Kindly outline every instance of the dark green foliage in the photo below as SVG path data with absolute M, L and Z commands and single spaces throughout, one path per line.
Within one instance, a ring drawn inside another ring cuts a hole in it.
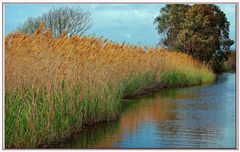
M 179 4 L 173 5 L 168 4 L 160 10 L 160 13 L 161 15 L 157 17 L 156 18 L 154 22 L 155 23 L 157 24 L 157 29 L 159 34 L 164 34 L 165 38 L 163 39 L 161 43 L 171 49 L 175 49 L 174 44 L 178 35 L 180 30 L 181 30 L 182 26 L 181 24 L 185 21 L 187 10 L 191 7 L 188 5 Z
M 230 53 L 228 50 L 228 52 L 224 52 L 218 51 L 213 55 L 213 58 L 212 65 L 214 72 L 219 73 L 225 70 L 223 69 L 225 68 L 223 63 L 228 60 L 228 57 Z
M 236 51 L 235 50 L 231 50 L 227 60 L 224 64 L 224 70 L 227 71 L 236 71 Z
M 172 4 L 174 5 L 167 5 L 161 9 L 160 14 L 155 20 L 155 22 L 157 25 L 158 33 L 166 35 L 162 41 L 163 45 L 173 50 L 184 52 L 188 54 L 201 61 L 212 64 L 214 68 L 219 66 L 217 65 L 222 65 L 226 59 L 228 55 L 228 51 L 230 50 L 230 46 L 234 43 L 229 37 L 229 23 L 224 13 L 220 10 L 218 6 L 211 4 L 196 4 L 191 6 L 182 4 L 178 5 Z

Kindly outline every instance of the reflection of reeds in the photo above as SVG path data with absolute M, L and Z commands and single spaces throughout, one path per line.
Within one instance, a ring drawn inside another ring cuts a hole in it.
M 186 98 L 181 94 L 177 94 L 176 89 L 175 91 L 169 90 L 160 91 L 157 95 L 140 99 L 136 101 L 124 103 L 125 110 L 124 108 L 120 120 L 113 123 L 108 123 L 103 126 L 96 127 L 92 127 L 83 131 L 77 138 L 75 138 L 71 144 L 72 148 L 118 148 L 113 146 L 114 144 L 121 143 L 122 138 L 127 138 L 123 135 L 136 135 L 141 129 L 141 125 L 150 122 L 155 122 L 175 120 L 178 119 L 177 113 L 170 112 L 177 108 L 177 103 L 168 100 Z M 70 148 L 70 144 L 63 146 L 66 148 Z
M 208 82 L 213 80 L 214 76 L 205 65 L 199 64 L 190 57 L 182 53 L 172 52 L 163 49 L 149 48 L 146 52 L 140 47 L 113 43 L 97 38 L 92 38 L 75 36 L 70 38 L 63 34 L 60 38 L 53 38 L 50 31 L 45 31 L 42 25 L 32 36 L 15 33 L 9 34 L 5 39 L 5 88 L 6 92 L 5 97 L 5 139 L 6 147 L 35 147 L 43 143 L 49 143 L 58 139 L 67 137 L 74 130 L 78 130 L 84 124 L 89 124 L 117 118 L 121 104 L 121 99 L 125 93 L 129 93 L 147 86 L 150 86 L 158 82 L 173 85 L 190 85 Z

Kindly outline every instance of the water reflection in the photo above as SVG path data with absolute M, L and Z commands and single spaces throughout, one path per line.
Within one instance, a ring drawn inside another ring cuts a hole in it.
M 163 90 L 157 93 L 153 94 L 133 100 L 124 104 L 121 118 L 117 121 L 98 125 L 94 127 L 85 129 L 84 131 L 68 143 L 63 145 L 58 145 L 58 147 L 73 148 L 235 148 L 235 74 L 225 74 L 218 77 L 217 82 L 211 85 L 200 86 L 196 87 Z

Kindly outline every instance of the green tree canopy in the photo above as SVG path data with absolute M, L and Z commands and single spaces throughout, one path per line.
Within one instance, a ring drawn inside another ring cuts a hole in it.
M 191 6 L 182 4 L 167 5 L 160 10 L 160 15 L 156 17 L 155 22 L 157 26 L 158 33 L 165 35 L 161 43 L 161 44 L 170 49 L 173 50 L 184 52 L 202 61 L 209 63 L 214 63 L 215 61 L 222 62 L 226 60 L 230 47 L 234 43 L 229 37 L 229 23 L 225 15 L 218 6 L 211 4 L 196 4 Z
M 157 22 L 157 27 L 158 33 L 163 34 L 164 34 L 165 38 L 163 39 L 161 43 L 166 46 L 167 46 L 171 49 L 175 49 L 174 45 L 176 38 L 178 35 L 182 27 L 181 28 L 181 23 L 183 23 L 186 17 L 186 13 L 190 6 L 188 5 L 177 4 L 173 5 L 167 5 L 160 10 L 160 16 L 156 17 L 155 22 L 156 24 Z

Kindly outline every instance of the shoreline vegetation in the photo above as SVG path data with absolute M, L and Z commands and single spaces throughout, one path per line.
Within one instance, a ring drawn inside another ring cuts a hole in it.
M 225 62 L 223 66 L 225 67 L 223 68 L 225 72 L 230 71 L 236 71 L 236 51 L 232 50 L 229 56 L 228 55 L 228 60 L 226 61 Z
M 149 90 L 164 87 L 177 87 L 197 85 L 214 82 L 215 76 L 211 69 L 206 65 L 202 64 L 185 54 L 178 52 L 172 52 L 165 49 L 155 48 L 149 48 L 145 49 L 141 47 L 124 44 L 117 44 L 101 38 L 73 36 L 69 38 L 66 33 L 57 38 L 53 37 L 51 31 L 46 30 L 42 24 L 37 31 L 31 35 L 25 35 L 17 32 L 8 34 L 5 40 L 5 148 L 36 148 L 44 145 L 53 143 L 71 136 L 72 133 L 80 131 L 83 126 L 116 119 L 121 113 L 121 104 L 123 99 L 139 94 L 143 94 Z

